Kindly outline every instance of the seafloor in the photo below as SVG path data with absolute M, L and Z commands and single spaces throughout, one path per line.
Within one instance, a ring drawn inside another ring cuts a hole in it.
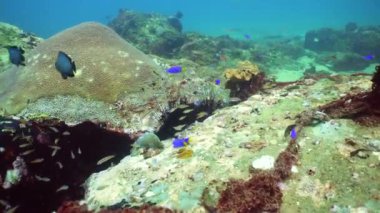
M 267 37 L 259 41 L 229 38 L 229 36 L 211 37 L 197 33 L 182 32 L 181 17 L 139 13 L 121 9 L 119 15 L 106 26 L 96 23 L 83 23 L 63 31 L 45 40 L 5 23 L 0 23 L 0 44 L 18 46 L 25 49 L 26 66 L 10 65 L 6 48 L 0 49 L 0 212 L 28 212 L 32 209 L 42 212 L 172 212 L 177 211 L 192 212 L 380 212 L 380 70 L 377 54 L 380 50 L 380 26 L 358 26 L 354 23 L 348 23 L 343 30 L 318 29 L 308 32 L 304 38 Z M 56 53 L 61 50 L 67 51 L 76 61 L 78 70 L 74 78 L 62 79 L 54 66 Z M 173 147 L 173 138 L 189 138 L 188 144 L 181 148 Z M 166 70 L 174 65 L 182 65 L 183 72 L 173 75 Z

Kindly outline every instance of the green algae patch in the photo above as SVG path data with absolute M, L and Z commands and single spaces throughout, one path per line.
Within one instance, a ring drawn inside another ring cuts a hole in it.
M 318 209 L 319 212 L 328 212 L 333 205 L 345 206 L 360 207 L 370 200 L 380 195 L 380 174 L 374 166 L 379 164 L 379 158 L 376 150 L 369 151 L 371 154 L 360 157 L 349 155 L 357 149 L 361 147 L 367 147 L 368 138 L 374 137 L 375 128 L 366 128 L 358 127 L 353 121 L 345 120 L 334 120 L 336 125 L 327 128 L 331 134 L 325 132 L 318 127 L 325 124 L 321 123 L 315 127 L 308 127 L 304 129 L 303 133 L 306 137 L 300 141 L 302 148 L 300 161 L 302 164 L 299 168 L 299 173 L 294 175 L 291 180 L 287 182 L 289 189 L 285 191 L 284 202 L 282 209 L 286 212 L 296 209 L 303 212 L 307 212 L 311 209 Z M 357 144 L 352 147 L 352 143 Z

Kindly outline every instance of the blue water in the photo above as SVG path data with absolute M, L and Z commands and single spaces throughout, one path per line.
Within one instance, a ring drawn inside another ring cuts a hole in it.
M 95 21 L 106 23 L 116 16 L 121 7 L 143 12 L 155 12 L 167 15 L 173 14 L 178 10 L 182 11 L 184 15 L 183 22 L 185 31 L 196 31 L 212 35 L 229 34 L 233 36 L 242 36 L 247 33 L 253 38 L 268 35 L 302 35 L 305 31 L 321 27 L 329 27 L 342 28 L 348 21 L 353 21 L 361 25 L 380 24 L 379 12 L 380 0 L 68 0 L 64 1 L 52 0 L 0 0 L 0 21 L 11 23 L 25 30 L 46 38 L 66 28 L 84 21 Z

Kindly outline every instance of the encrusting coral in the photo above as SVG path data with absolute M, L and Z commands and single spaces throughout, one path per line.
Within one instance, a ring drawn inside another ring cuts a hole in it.
M 237 68 L 231 68 L 226 70 L 224 74 L 227 80 L 226 84 L 226 88 L 231 90 L 230 97 L 237 97 L 243 100 L 247 99 L 251 95 L 255 93 L 263 87 L 265 74 L 261 72 L 258 66 L 248 61 L 242 61 L 238 63 Z

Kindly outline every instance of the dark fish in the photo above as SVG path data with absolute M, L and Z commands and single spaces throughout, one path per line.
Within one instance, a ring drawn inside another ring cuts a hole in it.
M 17 65 L 17 66 L 21 65 L 25 66 L 25 59 L 23 55 L 24 54 L 24 50 L 20 47 L 14 46 L 9 46 L 7 47 L 9 54 L 9 59 L 11 63 Z
M 183 17 L 183 13 L 181 11 L 177 11 L 175 15 L 174 16 L 175 18 L 180 19 Z
M 67 77 L 74 77 L 75 75 L 76 69 L 75 62 L 65 53 L 61 51 L 59 51 L 58 54 L 55 64 L 56 69 L 60 72 L 63 79 L 67 79 Z

